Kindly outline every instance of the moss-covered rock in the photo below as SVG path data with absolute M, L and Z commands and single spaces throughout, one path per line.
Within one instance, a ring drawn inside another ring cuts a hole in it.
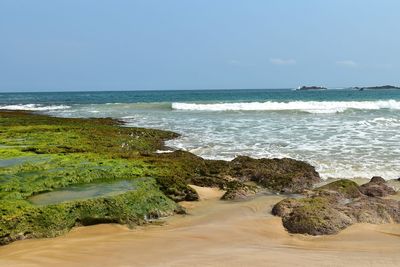
M 349 198 L 356 198 L 361 196 L 361 193 L 358 185 L 356 182 L 346 179 L 340 179 L 342 180 L 335 181 L 333 182 L 318 188 L 317 190 L 320 191 L 324 191 L 322 190 L 329 191 L 333 191 L 342 194 L 344 197 Z
M 0 243 L 4 244 L 19 239 L 34 237 L 50 237 L 63 233 L 75 225 L 82 225 L 113 222 L 132 225 L 146 222 L 152 218 L 171 214 L 175 211 L 182 212 L 182 209 L 162 192 L 175 190 L 179 194 L 186 194 L 186 199 L 196 199 L 196 193 L 180 180 L 175 180 L 169 174 L 173 173 L 172 167 L 165 166 L 163 161 L 158 159 L 154 151 L 163 148 L 164 140 L 177 137 L 176 133 L 149 129 L 122 127 L 121 122 L 113 119 L 74 119 L 58 118 L 18 111 L 0 111 Z M 138 184 L 135 190 L 115 196 L 101 197 L 84 200 L 77 200 L 46 206 L 36 206 L 28 200 L 30 196 L 74 185 L 123 180 L 136 180 L 145 177 L 151 177 Z
M 353 223 L 352 219 L 344 213 L 335 208 L 335 206 L 330 203 L 330 198 L 320 197 L 315 197 L 313 198 L 307 198 L 298 200 L 298 202 L 289 215 L 282 217 L 282 221 L 285 228 L 292 233 L 306 233 L 312 235 L 333 234 L 338 232 Z
M 252 181 L 273 191 L 277 192 L 292 193 L 301 192 L 302 190 L 311 188 L 316 183 L 320 181 L 319 175 L 315 170 L 315 168 L 308 163 L 287 158 L 281 159 L 253 159 L 249 157 L 239 156 L 230 163 L 230 167 L 229 174 L 234 177 L 242 181 Z
M 58 235 L 64 233 L 76 225 L 88 225 L 102 223 L 119 223 L 131 225 L 136 225 L 146 223 L 149 219 L 172 215 L 176 211 L 180 210 L 179 206 L 160 192 L 154 180 L 148 180 L 141 183 L 136 190 L 115 196 L 97 198 L 85 200 L 80 200 L 45 206 L 34 206 L 27 203 L 21 203 L 16 206 L 17 210 L 13 212 L 4 212 L 7 208 L 13 211 L 11 202 L 7 207 L 7 202 L 2 204 L 2 215 L 0 221 L 0 244 L 6 244 L 13 241 L 27 238 L 38 237 L 53 237 Z
M 196 191 L 187 184 L 184 180 L 179 177 L 173 177 L 175 176 L 167 177 L 169 176 L 165 177 L 157 177 L 157 181 L 160 186 L 160 188 L 164 193 L 166 195 L 172 199 L 177 202 L 182 201 L 192 201 L 200 199 Z
M 242 183 L 243 182 L 235 181 L 231 181 L 227 183 L 226 190 L 225 194 L 220 198 L 223 200 L 244 200 L 249 198 L 250 197 L 255 195 L 255 194 L 261 189 L 256 186 Z
M 291 159 L 255 159 L 248 157 L 240 156 L 231 161 L 214 160 L 205 160 L 188 152 L 180 151 L 174 151 L 176 152 L 160 155 L 157 160 L 152 158 L 151 160 L 160 166 L 160 162 L 164 162 L 166 167 L 164 175 L 158 179 L 161 184 L 166 184 L 161 189 L 166 190 L 169 186 L 171 178 L 178 188 L 183 189 L 175 193 L 175 190 L 170 190 L 165 193 L 176 199 L 184 200 L 186 195 L 192 196 L 184 185 L 193 184 L 198 186 L 215 187 L 228 191 L 230 182 L 253 182 L 260 186 L 275 192 L 294 193 L 301 192 L 305 189 L 309 189 L 320 180 L 319 174 L 316 172 L 314 167 L 304 162 Z M 166 178 L 166 182 L 161 180 Z
M 274 206 L 272 212 L 274 215 L 282 217 L 283 224 L 289 232 L 314 235 L 334 234 L 354 223 L 367 223 L 380 224 L 385 223 L 400 222 L 400 202 L 393 200 L 377 198 L 368 196 L 361 193 L 358 186 L 355 182 L 348 180 L 338 180 L 309 192 L 307 196 L 297 199 L 290 198 L 282 200 Z

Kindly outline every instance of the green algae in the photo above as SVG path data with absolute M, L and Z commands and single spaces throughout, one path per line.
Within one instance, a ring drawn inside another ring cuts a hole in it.
M 0 243 L 6 244 L 11 241 L 24 238 L 39 237 L 52 237 L 64 233 L 76 225 L 87 225 L 99 223 L 121 223 L 131 225 L 136 225 L 144 223 L 151 217 L 155 218 L 170 215 L 177 209 L 177 205 L 158 190 L 154 180 L 149 180 L 138 185 L 136 190 L 110 197 L 103 197 L 85 200 L 68 202 L 55 205 L 39 206 L 32 205 L 26 201 L 22 200 L 15 201 L 1 210 L 3 213 L 0 222 Z M 17 212 L 3 214 L 7 208 Z
M 167 139 L 177 137 L 175 133 L 150 129 L 122 127 L 121 122 L 111 119 L 69 119 L 52 117 L 24 112 L 8 111 L 0 111 L 0 188 L 0 245 L 19 239 L 34 237 L 51 237 L 65 232 L 75 225 L 108 222 L 124 223 L 132 225 L 145 222 L 147 218 L 171 214 L 180 207 L 160 190 L 160 186 L 157 182 L 171 174 L 169 159 L 164 163 L 158 160 L 154 151 L 163 148 L 163 142 Z M 32 196 L 47 192 L 58 192 L 72 186 L 99 183 L 122 183 L 123 181 L 131 183 L 135 181 L 135 190 L 127 192 L 120 190 L 119 194 L 107 194 L 99 197 L 40 206 L 36 206 L 29 200 Z M 190 190 L 187 185 L 178 179 L 175 181 L 168 181 L 162 188 L 174 187 L 173 183 L 177 183 L 181 189 Z M 142 177 L 156 177 L 143 180 Z M 179 174 L 179 168 L 174 170 Z
M 349 198 L 355 198 L 360 196 L 361 194 L 358 184 L 356 182 L 346 179 L 340 179 L 340 180 L 330 183 L 321 187 L 317 188 L 317 191 L 328 190 L 335 191 L 340 193 Z

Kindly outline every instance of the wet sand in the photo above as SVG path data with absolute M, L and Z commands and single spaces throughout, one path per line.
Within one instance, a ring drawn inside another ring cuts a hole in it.
M 0 266 L 86 266 L 115 266 L 119 267 L 138 266 L 400 266 L 400 225 L 379 225 L 359 224 L 348 228 L 337 235 L 316 237 L 288 234 L 282 226 L 280 219 L 270 214 L 272 206 L 284 197 L 278 196 L 261 196 L 245 202 L 229 202 L 217 201 L 223 192 L 213 189 L 195 187 L 201 195 L 201 201 L 193 203 L 183 203 L 191 214 L 176 216 L 166 219 L 164 225 L 160 226 L 153 225 L 136 228 L 132 230 L 120 225 L 101 225 L 76 228 L 64 236 L 48 239 L 19 241 L 0 248 Z

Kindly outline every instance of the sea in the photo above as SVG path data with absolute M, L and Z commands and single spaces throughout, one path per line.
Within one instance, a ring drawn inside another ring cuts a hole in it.
M 170 130 L 181 134 L 179 138 L 168 141 L 166 145 L 172 150 L 186 150 L 204 158 L 230 160 L 239 155 L 245 155 L 257 158 L 292 158 L 308 162 L 316 167 L 322 178 L 369 178 L 376 175 L 389 179 L 400 178 L 400 90 L 366 90 L 362 91 L 347 89 L 308 91 L 299 91 L 288 89 L 257 89 L 230 90 L 184 90 L 138 91 L 65 92 L 5 93 L 0 93 L 0 109 L 18 110 L 22 109 L 62 117 L 112 117 L 125 121 L 127 126 L 134 126 Z

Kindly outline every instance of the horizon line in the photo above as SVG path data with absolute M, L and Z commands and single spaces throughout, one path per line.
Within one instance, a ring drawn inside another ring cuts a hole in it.
M 126 89 L 128 90 L 120 89 L 112 90 L 108 89 L 104 90 L 99 89 L 91 90 L 79 90 L 81 89 L 75 90 L 76 89 L 68 90 L 63 89 L 47 90 L 37 90 L 27 91 L 23 90 L 5 91 L 4 92 L 0 91 L 0 94 L 5 93 L 62 93 L 85 92 L 142 92 L 151 91 L 156 92 L 161 91 L 165 92 L 166 91 L 213 91 L 222 90 L 220 91 L 227 90 L 293 90 L 299 87 L 285 87 L 275 88 L 271 87 L 267 88 L 267 87 L 263 88 L 259 88 L 200 88 L 178 89 Z M 365 87 L 363 86 L 336 86 L 332 87 L 325 87 L 328 89 L 333 90 L 348 89 L 358 87 Z

